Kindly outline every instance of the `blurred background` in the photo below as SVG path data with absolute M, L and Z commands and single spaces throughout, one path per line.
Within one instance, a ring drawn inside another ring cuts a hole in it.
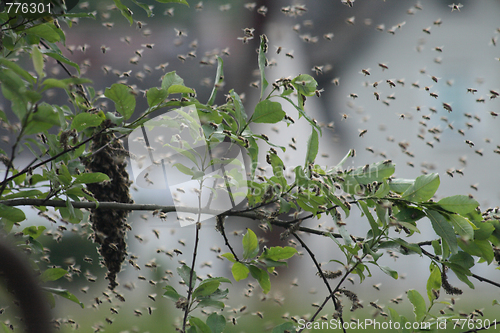
M 320 98 L 310 96 L 306 103 L 306 112 L 323 124 L 334 124 L 324 128 L 317 164 L 333 166 L 351 149 L 356 149 L 356 157 L 348 160 L 344 167 L 354 167 L 389 159 L 396 164 L 396 178 L 415 178 L 424 173 L 439 172 L 441 183 L 436 198 L 457 194 L 471 194 L 480 202 L 482 210 L 497 206 L 500 199 L 500 143 L 499 102 L 495 92 L 500 92 L 500 20 L 500 1 L 463 1 L 460 10 L 452 10 L 450 1 L 440 0 L 404 1 L 391 0 L 325 1 L 188 1 L 191 7 L 142 0 L 153 7 L 153 18 L 131 2 L 123 1 L 134 13 L 134 24 L 130 25 L 110 1 L 81 1 L 71 12 L 96 11 L 96 20 L 76 20 L 71 28 L 66 27 L 66 56 L 82 67 L 82 75 L 93 80 L 97 91 L 119 81 L 134 87 L 138 94 L 135 117 L 148 107 L 143 94 L 146 89 L 160 85 L 163 74 L 175 70 L 188 87 L 196 88 L 199 101 L 208 100 L 214 82 L 217 54 L 224 59 L 225 84 L 215 103 L 222 104 L 230 88 L 242 95 L 249 115 L 259 99 L 257 53 L 259 35 L 265 33 L 269 39 L 267 78 L 269 82 L 303 73 L 313 75 L 322 91 Z M 180 228 L 174 213 L 164 221 L 148 213 L 134 212 L 128 219 L 133 228 L 128 237 L 129 253 L 139 256 L 140 271 L 127 264 L 119 275 L 120 291 L 128 302 L 122 303 L 106 290 L 106 282 L 94 246 L 76 234 L 91 232 L 78 226 L 65 232 L 60 244 L 52 245 L 53 234 L 58 234 L 57 225 L 50 225 L 54 233 L 43 236 L 46 247 L 51 247 L 50 264 L 65 267 L 72 263 L 83 272 L 72 276 L 81 284 L 57 282 L 57 286 L 69 288 L 85 303 L 87 309 L 59 298 L 55 312 L 61 319 L 63 332 L 72 332 L 78 325 L 81 332 L 145 332 L 174 331 L 173 325 L 180 313 L 169 300 L 161 297 L 166 281 L 181 290 L 175 270 L 179 262 L 191 262 L 194 227 Z M 233 284 L 224 314 L 240 323 L 226 332 L 261 332 L 289 318 L 312 314 L 325 297 L 325 289 L 306 253 L 289 261 L 288 269 L 278 269 L 279 277 L 271 277 L 272 293 L 264 296 L 253 278 Z M 357 293 L 365 308 L 350 314 L 348 300 L 344 300 L 346 318 L 370 318 L 380 311 L 368 304 L 373 301 L 384 308 L 392 307 L 413 319 L 411 307 L 403 292 L 414 288 L 424 295 L 430 261 L 416 257 L 398 258 L 385 254 L 380 261 L 399 272 L 400 278 L 396 281 L 372 266 L 372 277 L 360 285 L 357 277 L 345 287 Z M 285 112 L 297 121 L 295 125 L 251 126 L 254 133 L 266 133 L 274 142 L 289 148 L 279 155 L 291 166 L 303 164 L 306 142 L 310 134 L 309 123 L 299 120 L 296 110 L 283 103 Z M 227 250 L 212 221 L 203 224 L 197 275 L 230 276 L 227 263 L 216 257 Z M 497 320 L 491 303 L 499 291 L 493 287 L 475 280 L 476 290 L 471 290 L 450 273 L 450 283 L 465 290 L 453 310 L 467 313 L 485 307 L 485 315 Z M 342 269 L 339 264 L 325 262 L 338 252 L 331 240 L 304 235 L 304 240 L 327 270 Z M 258 231 L 254 222 L 228 218 L 226 224 L 230 240 L 238 250 L 246 226 Z M 137 189 L 132 193 L 136 203 L 172 204 L 169 193 Z M 355 236 L 365 236 L 365 220 L 355 208 L 347 221 L 347 229 Z M 496 267 L 483 264 L 472 272 L 495 281 L 500 281 Z M 428 239 L 434 232 L 427 221 L 420 220 L 418 226 L 422 233 L 411 238 L 413 242 Z M 260 231 L 258 235 L 274 245 L 286 245 L 278 241 L 280 229 L 270 233 Z M 50 103 L 65 103 L 63 91 L 50 91 L 47 98 Z M 333 227 L 333 221 L 306 221 L 308 227 Z M 65 74 L 54 62 L 48 61 L 53 76 L 63 78 Z M 254 29 L 254 38 L 243 42 L 244 28 Z M 9 146 L 12 138 L 6 132 L 2 137 L 2 148 Z M 35 225 L 44 222 L 33 212 L 28 220 Z M 102 106 L 112 112 L 113 104 L 102 98 Z M 330 317 L 333 311 L 330 303 L 321 314 Z M 261 146 L 261 161 L 269 147 Z M 397 304 L 388 301 L 399 297 L 405 299 Z M 2 109 L 8 111 L 8 103 L 1 99 Z M 452 302 L 443 292 L 440 300 Z M 97 283 L 89 282 L 88 275 L 97 278 Z M 290 148 L 293 136 L 297 151 Z M 82 259 L 93 258 L 93 265 Z

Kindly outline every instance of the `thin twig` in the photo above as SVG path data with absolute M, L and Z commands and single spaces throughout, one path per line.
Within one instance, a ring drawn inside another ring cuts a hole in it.
M 232 247 L 229 242 L 227 236 L 225 232 L 224 223 L 225 222 L 222 222 L 220 228 L 219 232 L 220 232 L 223 237 L 224 241 L 225 241 L 225 245 L 229 248 L 230 251 L 233 255 L 235 260 L 238 262 L 240 261 L 237 256 L 237 255 Z
M 74 146 L 68 149 L 66 149 L 59 153 L 33 166 L 30 166 L 33 162 L 18 173 L 10 177 L 3 180 L 0 184 L 3 188 L 6 186 L 7 182 L 8 182 L 22 175 L 43 165 L 56 159 L 65 154 L 75 150 L 81 146 L 92 140 L 94 137 L 102 133 L 106 128 L 101 129 L 101 130 L 85 140 Z M 36 157 L 34 161 L 39 160 Z M 2 192 L 1 190 L 0 193 Z
M 198 196 L 198 220 L 196 224 L 195 240 L 195 244 L 193 254 L 192 262 L 189 277 L 188 288 L 188 292 L 186 300 L 186 306 L 184 310 L 183 326 L 182 331 L 183 333 L 186 332 L 185 327 L 186 327 L 187 319 L 191 306 L 190 301 L 193 291 L 193 279 L 195 264 L 196 262 L 197 250 L 199 242 L 199 230 L 201 229 L 201 225 L 200 221 L 201 217 L 201 208 L 202 204 L 201 195 L 200 193 Z M 200 183 L 200 188 L 203 189 L 203 179 Z
M 500 288 L 500 283 L 495 282 L 483 277 L 479 276 L 475 274 L 471 274 L 471 276 L 478 280 L 482 282 L 485 282 L 492 285 Z M 432 259 L 437 261 L 441 261 L 439 257 L 432 254 L 423 249 L 421 249 L 423 254 Z M 446 265 L 446 263 L 442 263 L 445 265 Z
M 196 225 L 195 244 L 193 255 L 192 263 L 190 272 L 190 276 L 188 284 L 187 305 L 184 313 L 183 324 L 182 333 L 186 332 L 185 327 L 186 327 L 188 312 L 189 314 L 190 304 L 189 306 L 191 296 L 193 291 L 193 287 L 192 283 L 194 271 L 195 261 L 196 263 L 197 250 L 199 242 L 199 231 L 201 227 L 201 223 L 197 221 Z
M 333 294 L 338 290 L 339 284 L 333 292 L 319 264 L 316 259 L 314 254 L 300 237 L 295 233 L 291 234 L 299 241 L 301 245 L 308 253 L 315 265 L 329 292 L 332 297 L 333 302 L 335 311 L 341 311 L 341 307 L 338 303 L 337 297 Z M 340 315 L 340 319 L 344 333 L 346 332 L 344 325 L 343 317 Z M 319 309 L 314 316 L 309 321 L 313 321 L 316 315 L 319 314 Z M 303 331 L 303 329 L 299 331 L 299 333 Z M 325 302 L 322 306 L 326 304 Z

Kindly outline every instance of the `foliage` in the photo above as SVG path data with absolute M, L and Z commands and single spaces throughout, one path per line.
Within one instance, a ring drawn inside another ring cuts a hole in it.
M 398 272 L 378 262 L 387 249 L 419 261 L 424 257 L 431 260 L 426 286 L 427 300 L 414 288 L 405 295 L 412 304 L 416 322 L 428 322 L 435 326 L 441 322 L 461 319 L 458 314 L 435 314 L 431 309 L 439 300 L 441 288 L 448 294 L 462 294 L 461 290 L 447 282 L 450 271 L 471 288 L 475 287 L 471 279 L 489 282 L 471 271 L 476 262 L 490 264 L 499 258 L 500 230 L 498 209 L 480 210 L 478 202 L 472 197 L 458 194 L 433 201 L 440 184 L 439 174 L 432 173 L 409 179 L 394 178 L 395 165 L 389 160 L 348 169 L 343 168 L 344 162 L 355 154 L 351 149 L 333 169 L 316 164 L 322 127 L 306 113 L 306 99 L 321 94 L 315 78 L 306 74 L 273 82 L 271 90 L 265 76 L 269 43 L 265 35 L 261 35 L 258 57 L 261 90 L 259 102 L 251 110 L 234 90 L 230 90 L 223 105 L 215 105 L 216 96 L 224 81 L 223 60 L 218 56 L 215 84 L 211 95 L 206 103 L 197 99 L 196 92 L 174 71 L 165 74 L 159 86 L 152 86 L 141 97 L 127 84 L 115 83 L 98 94 L 90 80 L 77 76 L 61 79 L 48 77 L 45 66 L 47 58 L 55 59 L 67 72 L 67 65 L 80 74 L 80 66 L 63 55 L 56 42 L 65 43 L 65 35 L 58 22 L 64 22 L 71 27 L 73 17 L 94 18 L 93 13 L 73 15 L 62 13 L 50 19 L 0 13 L 3 30 L 3 49 L 0 61 L 0 79 L 3 95 L 9 102 L 9 111 L 0 113 L 3 123 L 17 135 L 10 152 L 0 151 L 6 171 L 0 186 L 0 214 L 2 227 L 8 232 L 28 219 L 25 212 L 16 206 L 27 205 L 34 207 L 39 214 L 56 223 L 46 212 L 53 206 L 60 220 L 75 225 L 87 224 L 88 214 L 84 209 L 92 209 L 92 222 L 98 219 L 95 213 L 104 210 L 117 218 L 114 212 L 138 209 L 130 200 L 113 198 L 116 191 L 94 187 L 112 184 L 121 176 L 104 170 L 89 172 L 91 162 L 102 152 L 108 154 L 110 163 L 122 163 L 127 153 L 118 141 L 137 129 L 143 128 L 154 113 L 192 106 L 204 123 L 201 127 L 186 114 L 187 126 L 202 130 L 204 140 L 209 144 L 231 142 L 241 147 L 250 160 L 246 207 L 222 212 L 216 217 L 217 227 L 227 246 L 227 252 L 221 255 L 230 267 L 233 280 L 255 279 L 265 295 L 271 291 L 271 274 L 299 252 L 292 246 L 262 247 L 254 230 L 248 228 L 242 238 L 242 251 L 234 250 L 225 233 L 225 224 L 236 215 L 261 222 L 265 229 L 279 229 L 281 242 L 294 237 L 308 253 L 325 285 L 324 300 L 307 320 L 313 322 L 331 299 L 335 318 L 344 323 L 344 308 L 339 299 L 344 296 L 350 300 L 353 309 L 361 307 L 356 294 L 345 287 L 344 282 L 353 274 L 362 282 L 371 276 L 371 269 L 377 268 L 395 280 L 399 278 Z M 232 283 L 228 277 L 210 277 L 199 280 L 194 269 L 201 226 L 200 221 L 196 225 L 195 244 L 191 265 L 182 264 L 176 270 L 186 288 L 163 285 L 163 296 L 172 300 L 184 316 L 179 326 L 187 332 L 224 332 L 227 320 L 224 311 L 229 290 L 224 288 L 225 283 Z M 253 133 L 250 125 L 285 122 L 291 127 L 295 121 L 284 111 L 280 100 L 290 104 L 311 126 L 303 165 L 294 167 L 292 180 L 284 173 L 288 167 L 278 153 L 287 149 L 272 143 L 266 135 Z M 345 256 L 331 260 L 345 266 L 345 272 L 324 271 L 301 236 L 304 232 L 328 238 Z M 108 258 L 107 251 L 118 251 L 118 242 L 105 241 L 110 235 L 94 225 L 92 239 L 102 246 L 100 252 L 109 268 L 108 260 L 115 261 L 116 274 L 125 257 L 124 247 L 119 249 L 124 258 Z M 23 228 L 18 246 L 41 255 L 44 249 L 38 238 L 47 228 L 42 225 Z M 365 237 L 354 237 L 345 228 L 346 221 L 357 208 L 366 221 Z M 54 281 L 75 273 L 60 267 L 45 268 L 33 260 L 43 283 Z M 50 89 L 62 89 L 68 94 L 69 104 L 61 105 L 44 102 L 44 92 Z M 335 226 L 329 231 L 303 227 L 304 220 L 330 218 Z M 259 162 L 259 149 L 270 145 L 265 159 L 273 172 L 269 175 L 255 175 Z M 436 235 L 427 241 L 415 242 L 413 237 L 424 223 L 430 223 Z M 33 161 L 23 168 L 17 167 L 15 159 L 22 146 L 33 152 Z M 46 292 L 63 297 L 84 307 L 69 290 L 44 286 Z M 16 62 L 14 57 L 22 52 L 30 54 L 35 74 Z M 178 163 L 177 168 L 200 182 L 207 169 L 194 170 Z M 113 0 L 122 15 L 133 25 L 133 12 L 121 0 Z M 393 309 L 379 312 L 402 325 L 410 320 Z M 289 332 L 303 327 L 291 321 L 275 326 L 272 332 Z M 116 112 L 107 112 L 99 106 L 102 99 L 113 101 Z M 116 235 L 122 242 L 129 226 L 124 221 Z M 196 309 L 209 308 L 216 311 L 203 318 Z M 142 98 L 147 102 L 146 110 L 138 110 L 136 101 Z M 128 175 L 124 175 L 124 180 L 115 186 L 124 186 L 128 197 Z M 173 207 L 150 207 L 162 215 Z M 150 16 L 152 8 L 133 0 Z M 99 200 L 99 191 L 107 191 L 107 200 Z M 161 3 L 173 2 L 188 5 L 185 0 L 157 1 Z M 7 119 L 10 111 L 18 119 L 14 123 Z M 98 208 L 107 202 L 121 203 L 126 206 L 112 205 Z M 337 283 L 331 284 L 331 278 L 340 278 Z M 110 290 L 115 287 L 110 278 Z M 118 217 L 125 221 L 125 213 Z

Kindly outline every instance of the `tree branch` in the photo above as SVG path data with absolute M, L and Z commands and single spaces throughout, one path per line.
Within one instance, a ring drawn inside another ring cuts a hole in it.
M 32 162 L 21 171 L 16 174 L 4 179 L 0 184 L 3 189 L 8 182 L 18 177 L 47 163 L 58 158 L 63 155 L 69 152 L 73 151 L 90 141 L 96 136 L 102 133 L 102 132 L 107 129 L 106 127 L 101 130 L 85 140 L 74 146 L 68 149 L 66 149 L 59 153 L 46 160 L 42 161 L 37 164 L 33 166 L 31 165 L 39 158 L 35 158 Z M 8 173 L 7 171 L 6 177 Z
M 80 209 L 95 209 L 100 208 L 102 209 L 151 211 L 159 210 L 166 213 L 176 211 L 198 214 L 201 211 L 197 208 L 150 204 L 133 204 L 114 202 L 97 202 L 75 201 L 71 201 L 71 205 L 75 208 Z M 8 206 L 34 206 L 57 207 L 67 207 L 66 201 L 60 200 L 52 200 L 25 198 L 15 198 L 17 199 L 0 200 L 0 204 Z M 203 213 L 214 215 L 238 216 L 256 220 L 261 220 L 261 214 L 254 211 L 226 211 L 210 209 L 203 209 Z M 299 227 L 298 231 L 324 236 L 331 235 L 336 238 L 341 238 L 341 234 L 331 233 L 306 227 Z M 269 222 L 276 226 L 287 228 L 291 222 L 274 219 Z
M 333 302 L 335 311 L 339 311 L 341 314 L 341 306 L 338 302 L 338 300 L 334 293 L 340 285 L 338 285 L 335 291 L 331 289 L 331 287 L 326 278 L 321 267 L 317 261 L 314 254 L 300 237 L 295 233 L 291 234 L 299 241 L 302 246 L 308 253 L 315 265 L 318 272 L 326 286 L 329 292 Z M 314 316 L 309 321 L 313 321 L 315 317 L 322 309 L 326 302 L 317 310 Z M 340 319 L 344 333 L 346 332 L 342 315 L 340 315 Z

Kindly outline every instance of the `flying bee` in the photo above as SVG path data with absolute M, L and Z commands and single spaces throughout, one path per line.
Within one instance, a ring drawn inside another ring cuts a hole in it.
M 353 16 L 348 18 L 344 21 L 349 25 L 354 25 L 355 23 L 355 16 Z
M 434 92 L 432 92 L 429 94 L 432 98 L 433 97 L 437 99 L 438 98 L 438 94 Z
M 447 6 L 450 7 L 452 12 L 456 10 L 459 11 L 460 11 L 460 9 L 464 6 L 461 3 L 457 4 L 454 3 Z
M 331 41 L 333 39 L 334 35 L 334 33 L 327 33 L 323 35 L 323 38 L 326 40 Z
M 361 129 L 357 130 L 359 131 L 359 137 L 361 137 L 365 134 L 366 134 L 368 130 L 366 129 Z
M 470 146 L 468 147 L 473 147 L 474 145 L 474 143 L 473 142 L 469 140 L 465 140 L 465 144 L 466 143 Z
M 383 71 L 387 69 L 389 69 L 389 68 L 386 64 L 382 63 L 377 64 L 382 68 L 382 72 Z
M 452 112 L 452 108 L 450 104 L 446 103 L 442 103 L 445 110 L 449 111 L 447 112 Z
M 294 59 L 293 52 L 294 51 L 286 53 L 286 56 L 292 59 Z
M 317 74 L 315 75 L 323 74 L 323 70 L 324 66 L 315 66 L 311 69 Z
M 177 37 L 186 37 L 188 36 L 186 32 L 175 28 L 174 29 Z
M 258 13 L 263 16 L 265 17 L 267 13 L 268 9 L 267 7 L 263 6 L 262 6 L 257 9 L 257 13 Z
M 341 3 L 352 8 L 353 6 L 353 2 L 355 2 L 355 0 L 344 0 L 340 1 L 343 2 Z
M 369 69 L 362 69 L 361 72 L 363 74 L 366 76 L 369 75 L 371 75 L 369 71 L 371 69 L 367 68 Z

